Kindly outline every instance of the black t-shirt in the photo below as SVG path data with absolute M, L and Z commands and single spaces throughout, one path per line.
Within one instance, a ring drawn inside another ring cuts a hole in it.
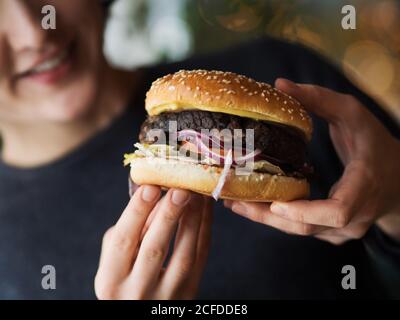
M 277 77 L 286 77 L 295 81 L 313 83 L 355 95 L 378 116 L 393 133 L 398 134 L 396 126 L 374 102 L 358 90 L 334 68 L 317 55 L 302 47 L 270 39 L 263 39 L 221 53 L 192 59 L 183 62 L 146 69 L 142 89 L 123 114 L 108 127 L 65 157 L 43 167 L 24 170 L 11 167 L 0 162 L 0 298 L 12 299 L 27 298 L 42 299 L 95 298 L 93 282 L 97 268 L 103 232 L 116 222 L 128 201 L 128 169 L 122 166 L 122 154 L 132 151 L 145 115 L 143 102 L 145 92 L 156 77 L 184 68 L 188 69 L 203 68 L 237 72 L 272 84 Z M 385 240 L 376 228 L 364 240 L 352 241 L 338 247 L 311 237 L 291 236 L 263 225 L 257 224 L 230 212 L 218 202 L 215 207 L 212 246 L 199 291 L 198 298 L 336 298 L 385 297 L 386 292 L 380 270 L 374 266 L 377 259 L 384 264 L 384 269 L 399 274 L 398 245 Z M 310 159 L 318 175 L 312 182 L 312 198 L 325 198 L 329 188 L 339 177 L 343 168 L 335 153 L 328 134 L 327 123 L 315 118 L 315 134 L 309 148 Z M 357 290 L 344 290 L 341 285 L 343 265 L 354 265 L 357 275 Z M 56 290 L 42 289 L 42 268 L 46 265 L 53 265 L 56 271 Z

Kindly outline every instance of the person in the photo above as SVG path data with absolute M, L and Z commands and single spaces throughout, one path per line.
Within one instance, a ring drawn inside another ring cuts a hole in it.
M 278 298 L 328 298 L 399 297 L 400 240 L 399 159 L 400 154 L 399 131 L 395 122 L 370 98 L 358 89 L 324 59 L 304 47 L 268 38 L 263 39 L 214 54 L 127 72 L 111 67 L 102 54 L 102 35 L 106 13 L 101 3 L 94 0 L 52 1 L 57 10 L 57 29 L 41 29 L 41 8 L 46 1 L 3 0 L 0 4 L 0 129 L 2 140 L 0 173 L 0 299 L 89 299 L 97 297 L 101 299 Z M 129 201 L 127 185 L 129 171 L 122 166 L 122 155 L 131 150 L 145 116 L 144 107 L 145 92 L 157 77 L 183 68 L 187 69 L 204 68 L 237 72 L 265 82 L 277 81 L 276 86 L 297 98 L 314 116 L 314 136 L 309 148 L 309 156 L 317 174 L 312 182 L 311 199 L 286 203 L 260 204 L 227 201 L 213 205 L 208 198 L 183 190 L 170 190 L 164 194 L 155 186 L 141 186 Z M 345 267 L 350 265 L 356 270 L 356 290 L 344 290 Z M 53 281 L 48 276 L 46 266 L 52 266 L 55 272 Z M 173 240 L 172 253 L 168 249 Z

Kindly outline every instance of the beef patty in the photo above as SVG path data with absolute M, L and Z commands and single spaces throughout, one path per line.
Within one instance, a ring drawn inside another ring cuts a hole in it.
M 245 135 L 245 129 L 254 129 L 254 139 L 255 147 L 261 150 L 263 155 L 270 161 L 278 165 L 283 166 L 290 171 L 300 169 L 304 166 L 306 159 L 306 144 L 300 132 L 289 127 L 237 116 L 221 113 L 196 110 L 173 112 L 168 112 L 155 116 L 148 117 L 142 126 L 139 138 L 140 142 L 145 143 L 153 143 L 155 142 L 146 140 L 146 135 L 149 130 L 156 129 L 161 129 L 168 136 L 169 125 L 169 121 L 176 121 L 178 131 L 186 129 L 191 129 L 201 133 L 201 129 L 206 129 L 210 130 L 215 129 L 219 130 L 226 129 L 242 129 Z

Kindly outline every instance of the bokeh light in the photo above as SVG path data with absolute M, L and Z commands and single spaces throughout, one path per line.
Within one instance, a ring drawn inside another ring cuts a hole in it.
M 147 6 L 150 18 L 144 29 L 130 28 L 131 36 L 139 45 L 134 50 L 128 45 L 130 52 L 141 53 L 141 61 L 150 63 L 160 59 L 168 60 L 181 58 L 189 54 L 215 51 L 237 43 L 267 35 L 286 39 L 304 44 L 316 50 L 336 64 L 357 85 L 374 98 L 400 121 L 400 0 L 167 0 L 117 0 L 136 6 L 140 3 Z M 351 4 L 357 9 L 357 30 L 345 30 L 341 27 L 342 7 Z M 143 19 L 144 13 L 137 10 L 137 14 L 131 21 Z M 136 58 L 127 50 L 120 52 L 120 56 Z M 120 41 L 123 49 L 129 41 Z M 118 39 L 118 35 L 114 34 L 114 39 Z M 114 42 L 111 47 L 118 47 Z M 162 24 L 156 23 L 163 20 Z

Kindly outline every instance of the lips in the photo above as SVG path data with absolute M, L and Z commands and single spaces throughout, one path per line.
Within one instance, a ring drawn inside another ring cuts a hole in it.
M 16 75 L 16 80 L 24 79 L 28 79 L 47 84 L 51 83 L 59 79 L 65 75 L 70 68 L 72 63 L 72 52 L 74 47 L 72 44 L 60 50 L 58 50 L 54 53 L 41 58 L 31 67 L 25 71 L 21 72 Z
M 65 49 L 62 51 L 57 55 L 51 58 L 46 60 L 35 67 L 31 69 L 26 73 L 30 74 L 35 74 L 40 73 L 47 72 L 57 67 L 65 61 L 69 54 L 69 49 Z

